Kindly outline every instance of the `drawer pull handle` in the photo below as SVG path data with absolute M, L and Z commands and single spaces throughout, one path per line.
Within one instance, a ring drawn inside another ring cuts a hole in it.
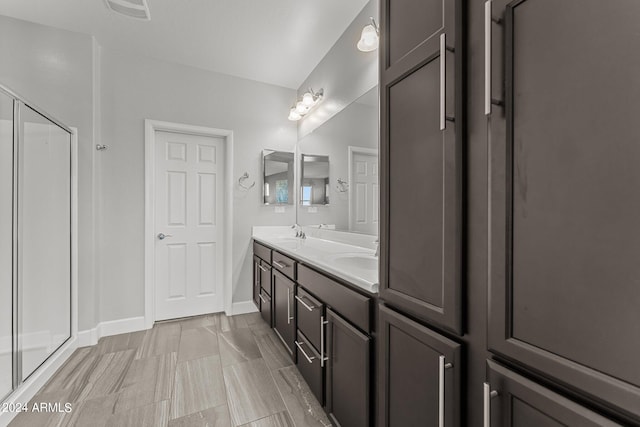
M 445 370 L 453 367 L 452 363 L 445 363 L 445 356 L 441 355 L 439 358 L 439 423 L 439 427 L 444 427 L 445 425 Z
M 295 343 L 298 348 L 307 360 L 308 362 L 312 364 L 315 357 L 313 356 L 310 357 L 303 349 L 301 345 L 306 343 L 302 342 L 295 341 Z
M 277 267 L 281 269 L 284 269 L 288 267 L 288 266 L 277 261 L 273 261 L 272 263 Z
M 268 270 L 268 269 L 261 265 L 258 265 L 258 266 L 263 272 L 267 272 Z
M 305 302 L 303 298 L 299 296 L 295 296 L 295 299 L 301 303 L 306 309 L 312 312 L 316 307 L 313 305 L 309 305 Z
M 262 303 L 266 304 L 267 303 L 263 296 L 261 295 L 263 294 L 259 294 L 259 298 L 261 299 Z
M 497 397 L 499 394 L 499 392 L 494 390 L 492 391 L 489 383 L 485 382 L 483 385 L 483 390 L 484 416 L 484 420 L 483 427 L 491 427 L 491 399 Z

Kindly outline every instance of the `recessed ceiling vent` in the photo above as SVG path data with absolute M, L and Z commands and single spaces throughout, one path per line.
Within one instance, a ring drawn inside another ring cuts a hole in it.
M 150 20 L 150 11 L 146 0 L 105 0 L 107 7 L 113 11 L 131 18 L 142 20 Z

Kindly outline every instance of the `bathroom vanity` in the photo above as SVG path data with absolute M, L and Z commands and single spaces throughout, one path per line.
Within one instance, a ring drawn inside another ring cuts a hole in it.
M 373 362 L 375 329 L 374 310 L 377 297 L 377 260 L 372 236 L 360 236 L 328 230 L 313 230 L 305 228 L 304 232 L 315 236 L 295 237 L 296 232 L 288 227 L 255 227 L 253 237 L 254 282 L 253 287 L 253 300 L 264 318 L 273 328 L 318 400 L 323 406 L 332 421 L 338 425 L 367 427 L 373 423 Z M 333 237 L 343 241 L 328 240 Z

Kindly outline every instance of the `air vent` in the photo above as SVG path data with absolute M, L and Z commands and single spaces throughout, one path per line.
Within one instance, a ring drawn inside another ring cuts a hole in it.
M 104 0 L 108 8 L 115 12 L 126 16 L 132 18 L 143 20 L 150 20 L 150 11 L 146 0 Z

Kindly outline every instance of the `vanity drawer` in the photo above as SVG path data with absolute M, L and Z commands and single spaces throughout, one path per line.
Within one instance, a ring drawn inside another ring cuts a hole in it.
M 293 280 L 295 280 L 296 261 L 278 252 L 274 251 L 272 253 L 272 267 L 288 277 Z
M 363 295 L 354 291 L 339 283 L 304 265 L 300 264 L 298 267 L 298 283 L 318 298 L 325 304 L 340 314 L 362 330 L 368 333 L 371 331 L 371 314 L 372 298 Z
M 321 405 L 324 405 L 323 386 L 323 367 L 322 367 L 319 354 L 308 341 L 304 334 L 298 331 L 295 343 L 297 354 L 297 367 L 304 379 L 305 379 L 311 390 Z
M 260 283 L 262 288 L 268 295 L 272 295 L 272 282 L 271 267 L 268 263 L 264 261 L 260 261 L 259 269 L 260 271 Z
M 297 309 L 297 327 L 307 338 L 310 343 L 318 351 L 321 347 L 320 341 L 321 339 L 322 318 L 324 311 L 324 305 L 299 286 L 296 297 Z
M 272 250 L 269 248 L 261 244 L 254 241 L 253 244 L 253 253 L 269 264 L 271 264 L 272 257 L 271 256 Z
M 266 293 L 264 289 L 261 289 L 260 295 L 261 305 L 260 309 L 262 318 L 268 323 L 271 328 L 272 325 L 271 296 Z

